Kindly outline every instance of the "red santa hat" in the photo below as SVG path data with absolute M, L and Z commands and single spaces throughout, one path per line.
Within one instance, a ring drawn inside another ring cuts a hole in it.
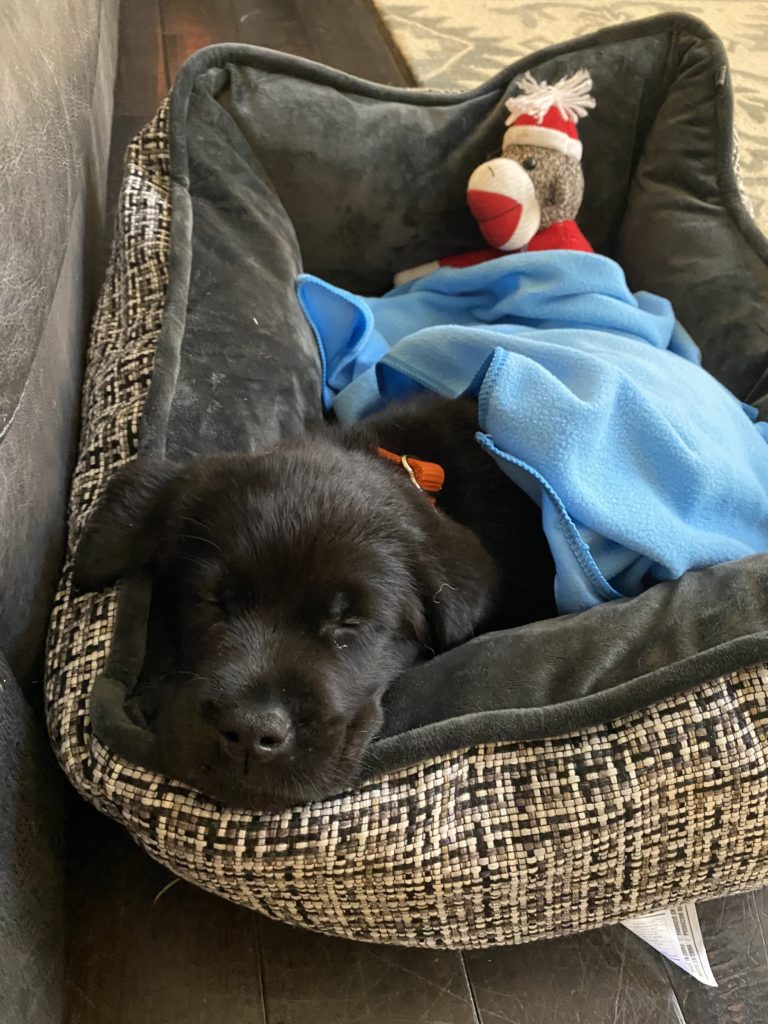
M 554 149 L 576 160 L 581 160 L 582 148 L 576 128 L 576 122 L 595 106 L 595 100 L 590 94 L 592 82 L 589 72 L 583 69 L 568 77 L 562 78 L 551 86 L 545 81 L 537 82 L 528 71 L 515 82 L 520 91 L 518 95 L 505 101 L 509 116 L 505 123 L 507 127 L 503 141 L 504 150 L 511 145 L 531 145 Z

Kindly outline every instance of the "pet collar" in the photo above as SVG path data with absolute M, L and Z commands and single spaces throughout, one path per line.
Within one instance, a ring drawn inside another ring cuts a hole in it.
M 431 503 L 435 504 L 435 495 L 439 493 L 444 483 L 445 475 L 443 468 L 439 464 L 416 459 L 410 456 L 396 454 L 380 447 L 376 447 L 376 454 L 385 460 L 401 466 L 406 472 L 411 482 L 425 494 Z

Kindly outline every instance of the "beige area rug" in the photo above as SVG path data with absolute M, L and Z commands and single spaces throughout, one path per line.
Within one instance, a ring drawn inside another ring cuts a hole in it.
M 761 0 L 686 0 L 682 2 L 579 2 L 575 0 L 531 2 L 520 0 L 430 0 L 418 4 L 396 0 L 375 0 L 377 7 L 418 82 L 427 87 L 461 90 L 477 86 L 503 67 L 533 51 L 614 24 L 671 11 L 684 12 L 700 18 L 724 41 L 731 66 L 735 99 L 735 124 L 739 142 L 741 173 L 745 191 L 758 224 L 768 236 L 768 3 Z

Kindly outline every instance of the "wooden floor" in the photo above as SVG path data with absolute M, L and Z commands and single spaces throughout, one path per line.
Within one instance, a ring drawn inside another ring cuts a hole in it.
M 120 829 L 74 799 L 70 833 L 70 933 L 67 1024 L 439 1024 L 768 1024 L 768 892 L 701 905 L 701 922 L 719 990 L 711 990 L 688 978 L 621 926 L 574 938 L 522 947 L 462 954 L 354 944 L 292 929 L 216 899 L 169 875 L 135 847 Z M 412 85 L 408 70 L 393 48 L 370 4 L 361 0 L 124 0 L 111 175 L 113 199 L 126 142 L 152 115 L 182 61 L 193 50 L 213 42 L 238 40 L 293 52 L 378 81 Z

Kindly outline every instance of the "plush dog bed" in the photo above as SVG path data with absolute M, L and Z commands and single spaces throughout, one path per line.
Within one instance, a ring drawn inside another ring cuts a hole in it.
M 768 247 L 742 206 L 734 164 L 730 88 L 724 49 L 701 22 L 667 15 L 609 30 L 532 55 L 472 92 L 454 95 L 381 87 L 284 54 L 240 46 L 208 47 L 186 63 L 163 110 L 130 146 L 112 260 L 94 326 L 84 395 L 81 452 L 72 491 L 70 548 L 51 622 L 47 685 L 48 728 L 64 769 L 82 795 L 125 826 L 150 855 L 201 887 L 285 921 L 353 938 L 414 945 L 477 947 L 569 934 L 677 902 L 746 890 L 768 883 L 768 555 L 722 565 L 582 613 L 481 637 L 404 675 L 389 694 L 385 731 L 372 747 L 366 778 L 355 791 L 275 814 L 229 808 L 152 771 L 152 737 L 126 714 L 125 705 L 145 666 L 150 584 L 138 575 L 100 594 L 81 594 L 71 588 L 71 557 L 87 516 L 115 468 L 142 452 L 183 461 L 201 452 L 259 449 L 296 434 L 320 417 L 320 360 L 293 288 L 302 268 L 360 293 L 381 293 L 397 270 L 480 243 L 463 195 L 468 171 L 497 148 L 504 102 L 517 75 L 528 68 L 550 80 L 585 65 L 592 70 L 599 107 L 581 126 L 587 187 L 580 223 L 596 250 L 619 259 L 632 287 L 666 295 L 703 351 L 705 366 L 740 397 L 768 415 Z

